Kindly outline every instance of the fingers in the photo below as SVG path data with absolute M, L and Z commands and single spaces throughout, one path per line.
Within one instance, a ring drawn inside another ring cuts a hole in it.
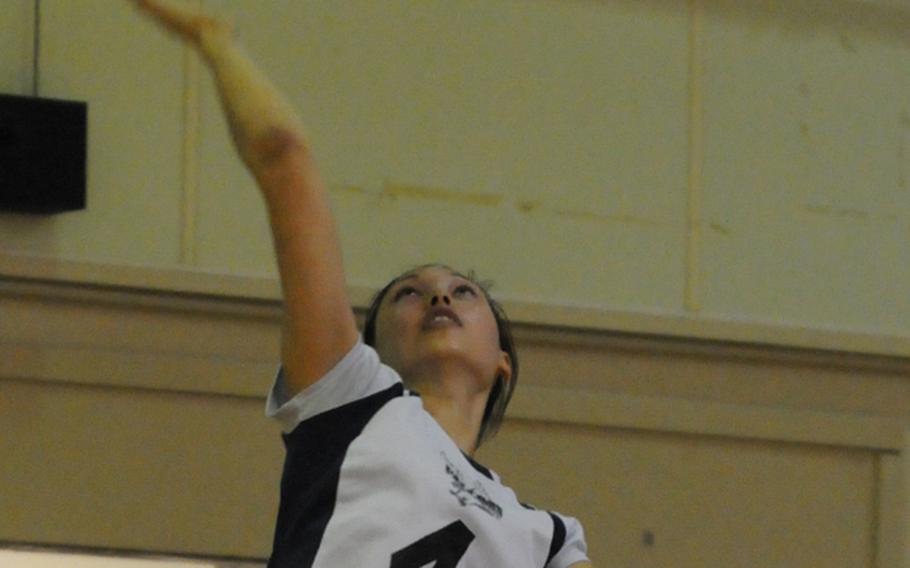
M 165 28 L 187 39 L 192 39 L 193 36 L 198 36 L 198 33 L 194 31 L 194 19 L 198 18 L 198 14 L 191 14 L 190 10 L 184 7 L 175 5 L 174 3 L 160 0 L 136 0 L 135 3 L 138 8 L 154 19 Z
M 203 35 L 215 32 L 222 32 L 230 34 L 230 26 L 204 14 L 197 9 L 171 0 L 133 0 L 137 8 L 155 20 L 166 29 L 188 41 L 199 44 Z

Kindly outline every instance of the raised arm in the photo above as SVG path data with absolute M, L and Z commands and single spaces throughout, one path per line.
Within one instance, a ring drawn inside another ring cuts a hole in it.
M 282 341 L 282 361 L 291 395 L 313 383 L 333 366 L 356 342 L 358 333 L 346 290 L 341 251 L 335 223 L 330 211 L 327 193 L 318 172 L 301 123 L 293 108 L 255 66 L 236 43 L 231 25 L 169 0 L 134 0 L 137 7 L 197 50 L 212 71 L 238 153 L 256 180 L 267 207 L 282 286 L 286 317 Z

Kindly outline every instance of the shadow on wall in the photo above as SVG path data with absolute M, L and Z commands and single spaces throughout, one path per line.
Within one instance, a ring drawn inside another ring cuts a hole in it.
M 11 242 L 18 243 L 27 243 L 25 252 L 37 249 L 44 254 L 54 250 L 57 239 L 57 229 L 60 219 L 63 215 L 45 215 L 14 213 L 0 211 L 0 251 L 7 252 L 21 252 L 9 246 Z

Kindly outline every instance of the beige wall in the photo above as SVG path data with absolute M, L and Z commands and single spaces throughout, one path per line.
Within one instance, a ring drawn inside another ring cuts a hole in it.
M 339 217 L 353 299 L 361 307 L 374 287 L 410 264 L 439 259 L 490 277 L 519 325 L 525 375 L 505 430 L 484 456 L 529 501 L 575 513 L 585 522 L 599 566 L 897 566 L 909 557 L 907 428 L 910 411 L 910 192 L 907 176 L 910 9 L 901 1 L 801 0 L 434 1 L 428 2 L 206 0 L 204 4 L 235 18 L 247 48 L 299 106 L 311 132 Z M 42 0 L 41 95 L 90 102 L 88 210 L 45 218 L 0 213 L 0 432 L 0 540 L 252 557 L 268 554 L 281 447 L 261 415 L 261 397 L 277 359 L 277 287 L 263 208 L 248 176 L 234 158 L 208 77 L 193 58 L 135 15 L 127 2 Z M 0 92 L 26 94 L 31 86 L 31 1 L 6 0 L 0 14 Z
M 4 14 L 0 19 L 0 78 L 0 85 L 3 93 L 14 94 L 24 94 L 31 93 L 33 70 L 32 60 L 33 42 L 33 10 L 32 3 L 25 0 L 11 0 L 4 5 Z
M 910 406 L 910 364 L 903 358 L 749 346 L 712 341 L 576 331 L 520 324 L 515 331 L 525 370 L 502 432 L 480 455 L 529 503 L 579 516 L 585 527 L 595 566 L 757 567 L 790 566 L 904 568 L 907 539 L 906 409 Z M 8 280 L 0 282 L 0 505 L 0 541 L 262 559 L 268 554 L 275 517 L 282 452 L 277 426 L 263 419 L 263 399 L 277 361 L 280 307 L 276 302 Z

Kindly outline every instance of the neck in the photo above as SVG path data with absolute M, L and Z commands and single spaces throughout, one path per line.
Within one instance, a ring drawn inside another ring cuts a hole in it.
M 447 373 L 424 380 L 412 379 L 407 381 L 409 387 L 420 394 L 424 407 L 463 452 L 472 457 L 477 449 L 477 442 L 489 392 L 475 389 L 476 379 L 472 377 L 463 377 L 456 373 Z

